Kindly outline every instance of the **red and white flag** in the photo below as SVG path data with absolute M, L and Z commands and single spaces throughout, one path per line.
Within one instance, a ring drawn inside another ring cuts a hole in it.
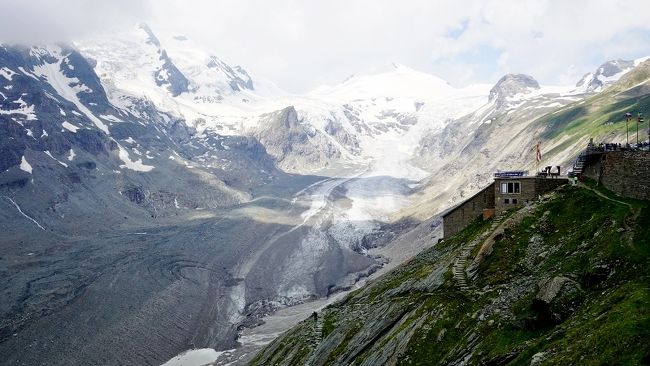
M 538 142 L 535 147 L 536 153 L 536 161 L 537 163 L 541 162 L 542 158 L 541 149 L 541 144 L 542 143 Z

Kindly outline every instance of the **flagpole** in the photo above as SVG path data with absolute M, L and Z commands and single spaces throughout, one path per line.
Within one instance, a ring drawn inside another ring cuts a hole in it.
M 629 128 L 628 126 L 629 118 L 626 118 L 626 148 L 629 144 Z
M 637 149 L 639 146 L 639 123 L 641 123 L 641 113 L 640 111 L 637 115 L 636 126 L 636 143 Z

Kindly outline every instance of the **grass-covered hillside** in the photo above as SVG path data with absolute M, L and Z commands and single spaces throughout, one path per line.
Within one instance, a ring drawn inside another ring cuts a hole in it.
M 639 138 L 642 142 L 647 140 L 648 121 L 650 117 L 650 60 L 642 63 L 604 91 L 584 100 L 560 109 L 556 112 L 545 115 L 535 123 L 533 127 L 543 127 L 541 138 L 547 141 L 553 141 L 562 137 L 562 144 L 556 144 L 549 154 L 560 152 L 586 136 L 592 137 L 596 141 L 625 142 L 627 127 L 631 144 L 636 142 L 637 113 L 641 112 L 644 116 L 646 122 L 639 126 Z M 628 112 L 633 113 L 633 120 L 626 125 L 624 115 Z
M 263 350 L 252 363 L 258 365 L 503 365 L 602 365 L 650 363 L 650 202 L 622 199 L 610 193 L 566 185 L 540 202 L 494 221 L 478 221 L 459 234 L 422 253 L 411 261 L 322 311 L 317 319 L 307 319 Z

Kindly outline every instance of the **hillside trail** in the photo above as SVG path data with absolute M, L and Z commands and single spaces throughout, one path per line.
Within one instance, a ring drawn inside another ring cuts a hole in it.
M 597 189 L 588 186 L 583 183 L 578 183 L 579 187 L 590 190 L 600 197 L 609 201 L 619 204 L 627 206 L 630 210 L 632 215 L 625 218 L 622 223 L 625 230 L 625 234 L 624 236 L 630 247 L 634 248 L 633 238 L 634 230 L 633 226 L 635 225 L 638 218 L 641 212 L 641 208 L 635 207 L 631 204 L 626 202 L 614 199 L 604 194 Z

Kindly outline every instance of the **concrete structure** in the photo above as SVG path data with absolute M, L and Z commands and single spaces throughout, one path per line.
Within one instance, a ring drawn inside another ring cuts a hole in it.
M 584 160 L 584 166 L 581 172 L 583 175 L 593 179 L 603 186 L 621 196 L 646 200 L 650 200 L 650 152 L 641 150 L 609 150 L 594 148 L 592 149 L 587 149 L 582 156 Z
M 445 211 L 441 215 L 443 219 L 443 234 L 445 238 L 452 236 L 463 229 L 474 220 L 481 216 L 485 219 L 489 219 L 510 209 L 523 206 L 527 202 L 537 199 L 540 195 L 555 189 L 564 184 L 568 183 L 568 179 L 548 175 L 526 176 L 527 172 L 519 171 L 515 172 L 504 172 L 495 174 L 495 181 L 468 199 Z
M 497 215 L 512 208 L 519 207 L 528 202 L 537 199 L 540 195 L 555 189 L 560 186 L 568 183 L 568 178 L 549 178 L 542 176 L 525 176 L 521 177 L 495 177 L 495 212 Z
M 445 211 L 441 214 L 443 218 L 443 225 L 444 237 L 448 237 L 453 235 L 460 231 L 475 219 L 484 214 L 484 210 L 489 211 L 494 211 L 494 201 L 495 197 L 494 182 L 468 199 Z

